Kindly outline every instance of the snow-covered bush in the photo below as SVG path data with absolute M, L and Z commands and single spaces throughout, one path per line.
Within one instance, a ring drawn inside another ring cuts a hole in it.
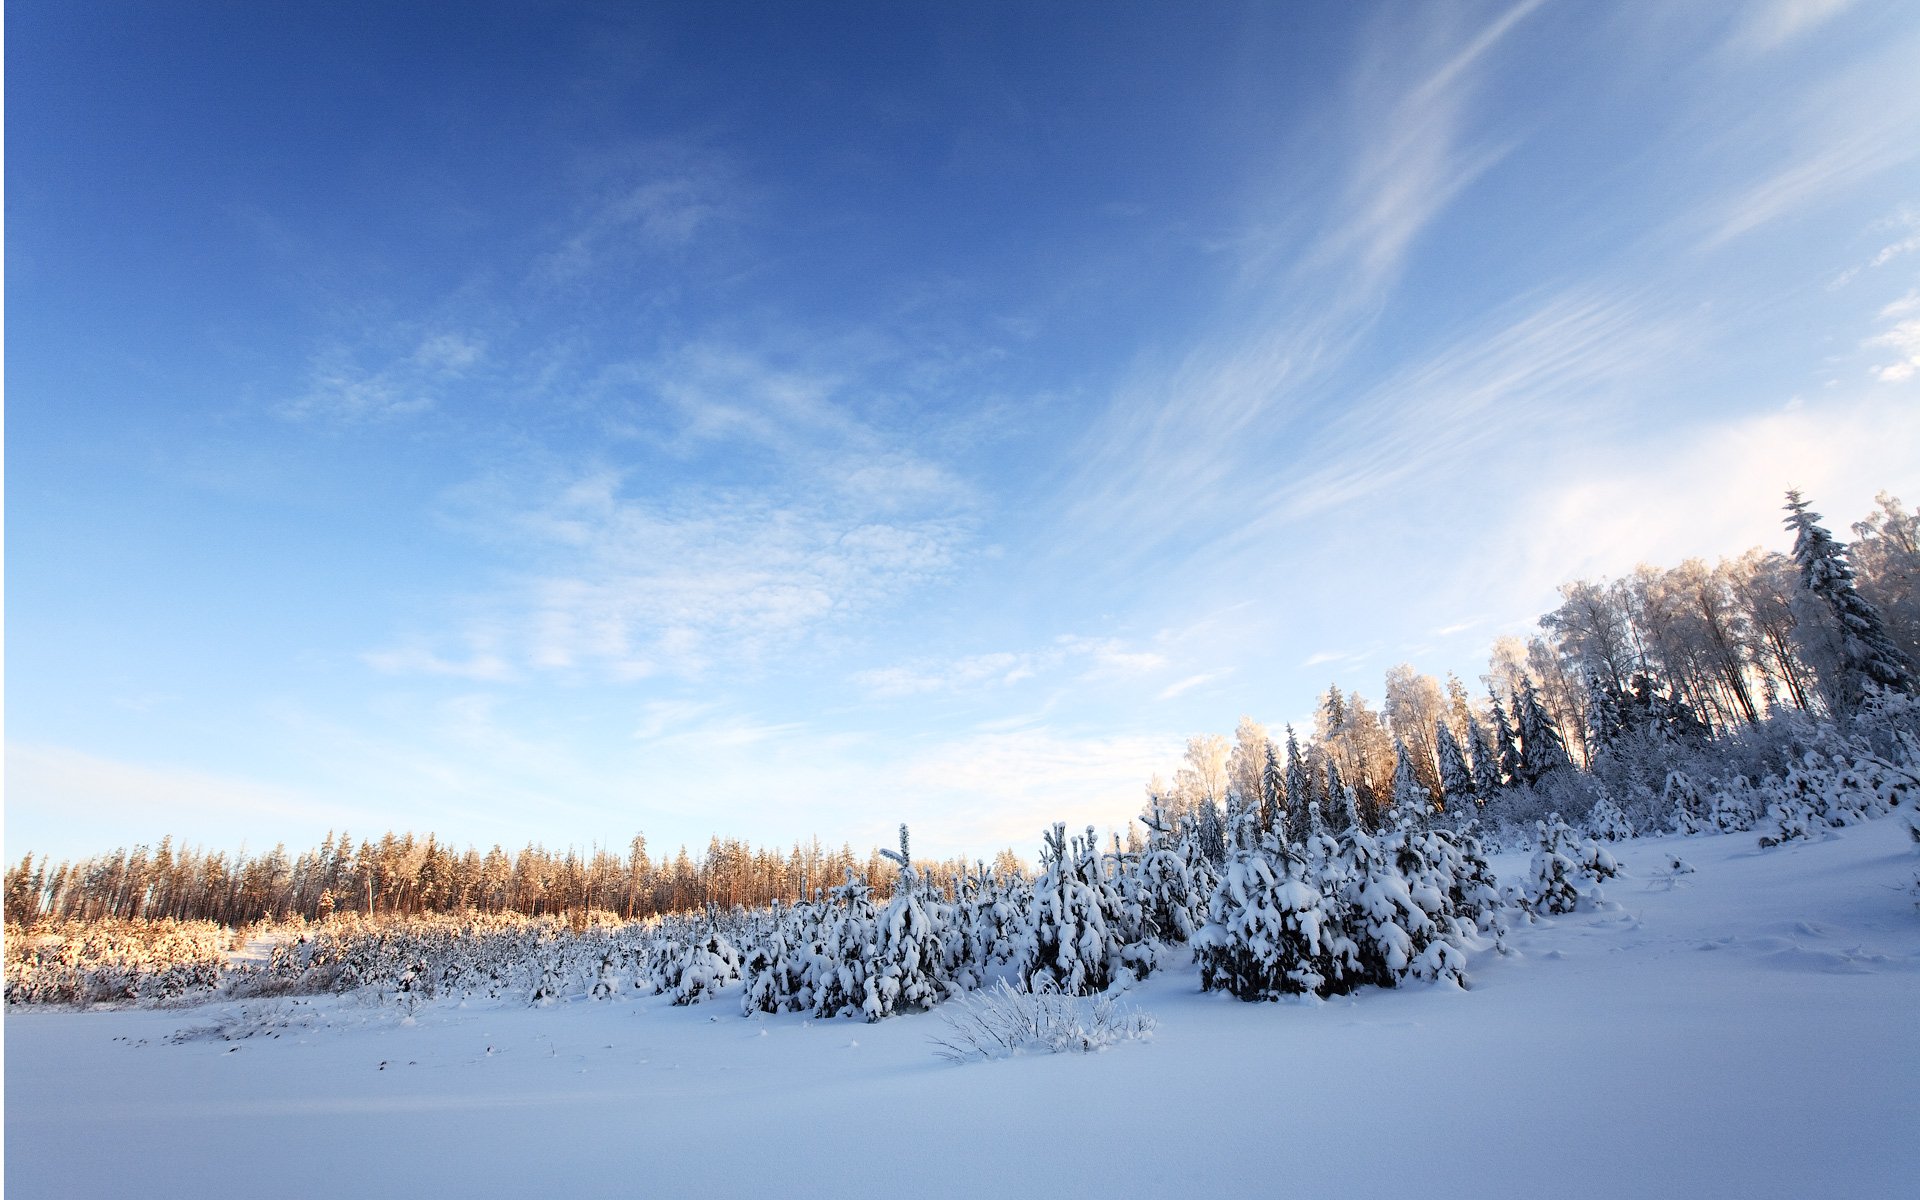
M 232 932 L 212 922 L 130 921 L 44 922 L 30 929 L 10 927 L 5 942 L 5 1000 L 7 1004 L 70 1004 L 84 1006 L 100 1003 L 175 1002 L 199 997 L 212 998 L 222 979 Z
M 936 1010 L 947 1029 L 931 1039 L 938 1055 L 955 1063 L 1006 1058 L 1024 1054 L 1099 1051 L 1119 1042 L 1147 1039 L 1155 1025 L 1149 1016 L 1128 1009 L 1114 996 L 1076 997 L 1043 987 L 1024 991 L 1003 979 L 992 987 L 951 1000 Z

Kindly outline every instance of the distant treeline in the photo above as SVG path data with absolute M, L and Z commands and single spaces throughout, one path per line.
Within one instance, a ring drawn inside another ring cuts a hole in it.
M 530 915 L 600 910 L 631 918 L 698 910 L 708 905 L 760 907 L 844 882 L 848 872 L 864 876 L 882 895 L 889 893 L 896 868 L 877 851 L 858 859 L 849 846 L 826 850 L 817 839 L 783 853 L 716 836 L 698 859 L 683 846 L 670 860 L 652 861 L 643 835 L 634 837 L 625 855 L 597 849 L 587 854 L 528 846 L 515 853 L 455 849 L 434 837 L 387 832 L 376 841 L 329 835 L 318 848 L 290 856 L 283 844 L 255 857 L 176 846 L 171 838 L 73 862 L 49 863 L 29 854 L 5 874 L 6 921 L 27 924 L 42 918 L 211 920 L 228 926 L 296 916 L 320 920 L 336 912 L 401 915 L 472 910 Z M 918 864 L 921 876 L 951 890 L 971 863 Z M 992 863 L 1000 874 L 1021 873 L 1024 867 L 1010 849 Z

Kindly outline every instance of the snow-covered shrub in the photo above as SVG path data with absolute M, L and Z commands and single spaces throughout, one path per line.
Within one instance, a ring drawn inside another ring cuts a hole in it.
M 1736 775 L 1729 781 L 1716 780 L 1709 792 L 1710 820 L 1713 828 L 1722 833 L 1744 832 L 1751 829 L 1764 811 L 1764 806 L 1750 781 L 1743 775 Z
M 1003 979 L 990 988 L 957 998 L 936 1009 L 947 1029 L 931 1039 L 938 1055 L 955 1063 L 1006 1058 L 1029 1053 L 1091 1052 L 1122 1042 L 1147 1038 L 1155 1026 L 1151 1017 L 1126 1008 L 1115 996 L 1075 997 L 1044 987 L 1024 991 Z
M 43 922 L 30 929 L 10 927 L 5 942 L 5 1000 L 7 1004 L 69 1004 L 86 1006 L 98 1003 L 175 1002 L 196 997 L 212 998 L 221 982 L 232 932 L 211 922 L 116 920 Z

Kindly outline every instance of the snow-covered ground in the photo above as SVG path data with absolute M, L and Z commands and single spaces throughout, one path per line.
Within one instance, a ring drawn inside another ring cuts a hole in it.
M 736 995 L 687 1009 L 651 1002 L 426 1005 L 411 1016 L 349 998 L 233 1003 L 180 1011 L 8 1012 L 5 1021 L 5 1182 L 9 1197 L 196 1197 L 233 1190 L 287 1197 L 494 1195 L 878 1196 L 1015 1195 L 1912 1197 L 1920 1194 L 1920 924 L 1912 893 L 1916 859 L 1902 818 L 1839 830 L 1832 840 L 1758 852 L 1753 835 L 1637 841 L 1617 848 L 1628 873 L 1604 888 L 1616 908 L 1515 928 L 1511 956 L 1476 955 L 1470 991 L 1422 986 L 1322 1001 L 1255 1005 L 1201 992 L 1191 967 L 1159 973 L 1127 998 L 1158 1022 L 1153 1038 L 1103 1052 L 954 1065 L 933 1054 L 939 1014 L 906 1015 L 873 1025 L 790 1016 L 741 1018 Z M 1496 859 L 1502 880 L 1518 879 L 1523 859 Z M 1675 854 L 1698 870 L 1671 875 Z

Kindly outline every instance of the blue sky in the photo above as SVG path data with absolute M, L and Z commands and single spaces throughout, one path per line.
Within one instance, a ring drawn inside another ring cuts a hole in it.
M 1920 498 L 1920 12 L 1901 2 L 1731 4 L 781 5 L 9 5 L 7 27 L 7 853 L 77 854 L 172 835 L 221 848 L 409 828 L 479 845 L 704 844 L 708 835 L 881 843 L 905 819 L 924 853 L 1030 851 L 1048 822 L 1123 822 L 1190 733 L 1301 718 L 1332 680 L 1376 698 L 1389 665 L 1477 677 L 1493 636 L 1528 630 L 1563 580 L 1783 542 L 1780 493 L 1799 485 L 1841 529 L 1883 488 Z

